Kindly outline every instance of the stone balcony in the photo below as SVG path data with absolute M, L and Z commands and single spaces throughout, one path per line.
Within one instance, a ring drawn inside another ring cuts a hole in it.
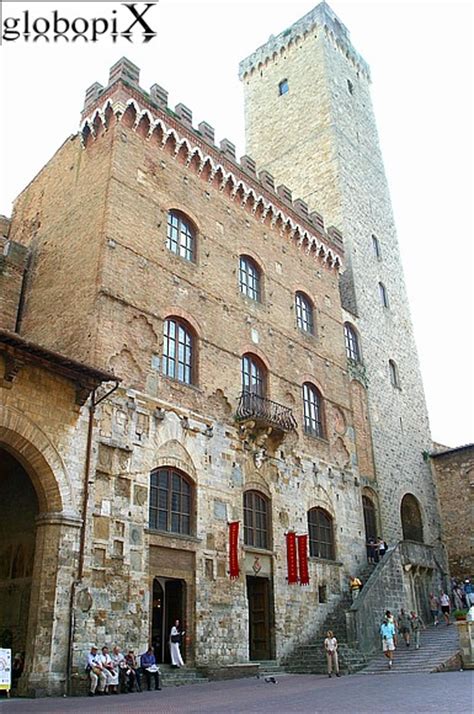
M 254 393 L 247 391 L 243 391 L 240 396 L 238 405 L 235 417 L 238 422 L 243 423 L 251 421 L 257 429 L 271 429 L 271 431 L 285 433 L 295 431 L 297 426 L 296 421 L 290 408 Z

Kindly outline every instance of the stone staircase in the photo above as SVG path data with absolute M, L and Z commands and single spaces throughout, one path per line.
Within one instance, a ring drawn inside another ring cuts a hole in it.
M 391 672 L 402 672 L 406 673 L 442 671 L 449 660 L 453 660 L 460 651 L 456 622 L 448 626 L 441 624 L 437 627 L 431 626 L 421 632 L 420 643 L 420 649 L 416 650 L 412 642 L 408 648 L 400 635 L 399 637 L 398 646 L 394 653 L 394 663 Z M 359 674 L 384 674 L 388 672 L 388 663 L 381 650 L 378 655 L 369 661 L 366 667 L 359 672 Z
M 314 637 L 310 641 L 297 646 L 293 652 L 283 660 L 282 664 L 288 673 L 325 673 L 327 669 L 326 657 L 323 644 L 327 631 L 332 630 L 337 638 L 338 644 L 340 669 L 350 674 L 358 671 L 367 665 L 369 658 L 356 648 L 347 644 L 347 633 L 346 612 L 351 608 L 352 598 L 350 593 L 344 592 L 335 606 L 327 615 Z M 378 567 L 373 564 L 368 564 L 357 574 L 364 585 Z
M 169 687 L 193 684 L 201 684 L 209 681 L 204 675 L 197 670 L 186 666 L 182 668 L 173 668 L 168 664 L 160 664 L 159 666 L 161 673 L 161 687 Z
M 259 678 L 272 676 L 276 678 L 280 676 L 288 673 L 288 670 L 280 663 L 276 660 L 269 660 L 265 661 L 259 661 L 259 670 L 257 676 Z

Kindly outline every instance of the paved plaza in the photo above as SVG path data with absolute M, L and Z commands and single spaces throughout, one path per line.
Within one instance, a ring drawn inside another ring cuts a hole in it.
M 36 714 L 58 712 L 88 712 L 100 714 L 110 714 L 130 712 L 134 714 L 149 714 L 157 712 L 164 714 L 207 713 L 243 714 L 253 712 L 279 714 L 337 714 L 430 713 L 437 714 L 444 713 L 463 714 L 473 712 L 473 672 L 452 672 L 440 674 L 399 674 L 395 672 L 371 676 L 356 675 L 330 679 L 322 675 L 285 675 L 277 678 L 277 684 L 267 683 L 262 679 L 246 679 L 167 688 L 160 692 L 89 698 L 74 698 L 30 700 L 14 699 L 0 703 L 1 714 L 31 713 Z

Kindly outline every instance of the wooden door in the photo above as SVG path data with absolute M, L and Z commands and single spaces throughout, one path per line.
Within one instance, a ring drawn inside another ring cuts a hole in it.
M 267 660 L 271 658 L 270 627 L 270 584 L 268 579 L 248 576 L 247 579 L 247 591 L 249 610 L 249 638 L 250 660 Z

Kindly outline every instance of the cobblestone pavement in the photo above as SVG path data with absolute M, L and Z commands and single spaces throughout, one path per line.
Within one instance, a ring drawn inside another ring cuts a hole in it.
M 385 675 L 365 676 L 356 675 L 330 679 L 321 675 L 285 675 L 277 678 L 277 684 L 267 683 L 262 679 L 245 679 L 168 688 L 160 692 L 90 698 L 64 698 L 28 700 L 14 699 L 0 702 L 1 714 L 30 713 L 34 714 L 60 712 L 88 712 L 92 714 L 112 714 L 130 712 L 134 714 L 177 714 L 206 713 L 244 714 L 253 712 L 279 714 L 328 714 L 397 714 L 401 713 L 466 714 L 473 711 L 473 672 L 456 672 L 437 674 L 397 674 L 392 672 Z

